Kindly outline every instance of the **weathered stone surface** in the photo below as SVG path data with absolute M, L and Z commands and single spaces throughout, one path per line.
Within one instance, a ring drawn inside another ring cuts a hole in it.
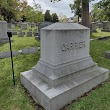
M 36 76 L 36 74 L 31 71 L 27 71 L 21 74 L 21 82 L 25 87 L 31 94 L 35 101 L 36 99 L 45 109 L 46 110 L 58 110 L 60 109 L 69 103 L 73 100 L 77 99 L 79 97 L 85 93 L 89 91 L 94 87 L 101 83 L 107 79 L 108 79 L 108 74 L 109 74 L 108 70 L 101 68 L 97 68 L 97 69 L 92 71 L 88 73 L 83 72 L 81 76 L 79 75 L 70 80 L 52 88 L 44 81 Z
M 92 88 L 96 86 L 107 79 L 110 72 L 106 69 L 101 68 L 97 66 L 97 65 L 92 59 L 89 54 L 90 38 L 90 29 L 79 24 L 73 23 L 56 23 L 41 29 L 41 55 L 39 60 L 37 64 L 31 70 L 21 73 L 21 82 L 26 88 L 30 93 L 34 99 L 38 101 L 45 109 L 46 110 L 58 110 L 73 100 L 78 98 L 80 96 L 92 89 Z
M 7 22 L 5 21 L 0 21 L 0 42 L 1 44 L 6 43 L 9 41 L 7 34 Z
M 12 33 L 12 35 L 17 35 L 17 31 L 13 30 L 12 30 L 7 31 Z
M 97 23 L 96 22 L 92 22 L 91 25 L 91 30 L 92 32 L 96 32 L 97 27 Z
M 27 32 L 26 37 L 32 37 L 32 32 Z
M 1 60 L 2 58 L 6 58 L 11 56 L 10 52 L 4 52 L 0 53 L 0 55 Z M 17 50 L 13 50 L 15 51 L 12 51 L 12 56 L 17 56 L 18 55 L 18 51 Z
M 106 29 L 110 30 L 110 21 L 104 21 L 103 24 L 103 29 L 106 30 Z
M 24 32 L 18 32 L 18 37 L 24 37 Z
M 28 24 L 26 23 L 22 23 L 21 26 L 22 30 L 27 30 L 27 28 Z
M 110 50 L 108 51 L 106 51 L 105 54 L 105 58 L 110 59 Z
M 16 28 L 15 24 L 11 24 L 11 28 Z
M 22 49 L 22 54 L 28 54 L 35 53 L 39 50 L 38 49 L 37 47 L 32 47 L 30 48 L 26 48 Z
M 98 28 L 102 29 L 103 27 L 103 23 L 98 23 Z

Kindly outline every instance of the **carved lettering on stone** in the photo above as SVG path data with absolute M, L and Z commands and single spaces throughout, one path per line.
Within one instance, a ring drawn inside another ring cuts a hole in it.
M 81 41 L 79 42 L 74 42 L 63 44 L 62 43 L 61 50 L 64 51 L 68 51 L 78 49 L 84 48 L 85 46 L 85 41 Z

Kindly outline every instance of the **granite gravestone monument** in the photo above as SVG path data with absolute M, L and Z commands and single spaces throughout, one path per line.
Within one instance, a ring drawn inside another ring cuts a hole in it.
M 9 42 L 9 40 L 7 34 L 7 22 L 5 21 L 0 21 L 0 43 L 5 43 Z
M 78 98 L 78 97 L 91 90 L 91 89 L 99 84 L 104 81 L 108 79 L 108 77 L 109 71 L 106 69 L 98 67 L 96 63 L 94 62 L 89 54 L 90 38 L 90 32 L 89 28 L 87 28 L 79 24 L 73 23 L 56 23 L 41 29 L 41 55 L 40 59 L 36 65 L 31 70 L 24 72 L 21 73 L 21 82 L 24 86 L 30 93 L 34 99 L 38 101 L 45 109 L 46 110 L 58 110 L 73 100 Z

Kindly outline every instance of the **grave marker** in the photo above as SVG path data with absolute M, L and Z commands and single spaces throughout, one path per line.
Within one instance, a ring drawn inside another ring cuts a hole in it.
M 41 29 L 41 55 L 39 60 L 37 64 L 31 70 L 21 73 L 21 82 L 24 86 L 30 93 L 34 99 L 38 101 L 45 109 L 46 110 L 58 110 L 60 109 L 73 100 L 77 99 L 79 97 L 85 93 L 89 91 L 94 87 L 108 79 L 109 73 L 110 72 L 106 69 L 98 67 L 96 63 L 94 62 L 89 54 L 90 38 L 90 29 L 79 24 L 73 23 L 56 23 Z

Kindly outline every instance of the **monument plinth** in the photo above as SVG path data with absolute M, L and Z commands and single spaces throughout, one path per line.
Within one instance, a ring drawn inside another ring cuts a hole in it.
M 41 32 L 41 55 L 40 59 L 36 65 L 31 70 L 21 73 L 21 82 L 24 86 L 30 93 L 34 99 L 38 101 L 45 109 L 46 110 L 58 110 L 73 100 L 77 98 L 90 90 L 94 87 L 103 82 L 108 78 L 109 71 L 106 69 L 98 67 L 97 65 L 92 59 L 89 54 L 90 36 L 90 32 L 89 28 L 87 28 L 79 24 L 73 23 L 56 23 L 42 29 Z

